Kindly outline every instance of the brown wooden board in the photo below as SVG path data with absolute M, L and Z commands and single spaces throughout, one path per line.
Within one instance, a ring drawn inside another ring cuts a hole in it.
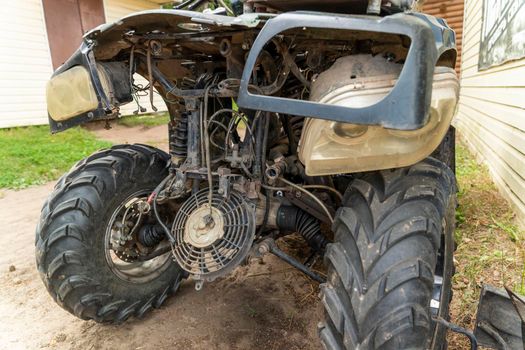
M 462 39 L 463 27 L 463 22 L 464 0 L 451 0 L 447 1 L 439 0 L 426 0 L 423 5 L 422 12 L 447 20 L 449 25 L 456 33 L 456 41 L 458 54 L 456 64 L 456 72 L 460 74 L 461 60 Z
M 48 39 L 54 70 L 68 59 L 80 45 L 83 33 L 94 27 L 105 22 L 103 0 L 43 0 L 44 12 Z

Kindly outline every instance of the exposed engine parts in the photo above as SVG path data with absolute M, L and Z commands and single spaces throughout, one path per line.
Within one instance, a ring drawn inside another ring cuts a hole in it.
M 410 56 L 416 29 L 406 35 L 353 30 L 354 23 L 345 17 L 349 30 L 333 30 L 316 16 L 286 14 L 285 31 L 272 36 L 270 27 L 262 28 L 257 38 L 249 27 L 229 32 L 235 25 L 217 26 L 208 34 L 205 14 L 193 34 L 171 33 L 172 26 L 185 30 L 189 27 L 184 16 L 174 17 L 169 29 L 151 32 L 123 31 L 127 48 L 121 48 L 119 65 L 104 66 L 107 77 L 128 74 L 133 93 L 149 91 L 152 108 L 153 86 L 161 93 L 170 110 L 169 137 L 170 172 L 143 204 L 135 204 L 119 231 L 119 237 L 114 246 L 117 255 L 129 263 L 170 250 L 178 265 L 202 286 L 202 281 L 211 281 L 226 274 L 246 259 L 253 244 L 261 244 L 267 239 L 298 232 L 310 246 L 312 256 L 324 253 L 329 240 L 321 229 L 321 223 L 332 225 L 336 209 L 342 203 L 342 195 L 330 176 L 349 166 L 361 167 L 369 163 L 353 161 L 361 148 L 369 150 L 367 139 L 378 133 L 395 134 L 381 126 L 368 126 L 368 119 L 357 124 L 343 123 L 350 114 L 341 112 L 339 104 L 364 105 L 372 89 L 381 100 Z M 405 8 L 413 3 L 407 0 L 385 1 L 370 0 L 358 13 L 372 13 Z M 317 280 L 318 276 L 307 271 L 307 267 L 266 241 L 267 250 Z M 408 122 L 393 119 L 391 128 L 411 129 L 419 118 Z M 133 73 L 143 74 L 151 83 L 143 88 L 133 84 Z M 87 59 L 103 59 L 111 54 L 100 45 L 92 47 L 96 55 Z M 310 28 L 293 27 L 287 23 L 304 20 L 312 24 Z M 117 101 L 108 100 L 103 114 L 119 106 Z M 265 39 L 267 44 L 254 50 L 252 46 Z M 333 112 L 339 115 L 337 123 L 329 118 Z M 250 1 L 247 6 L 259 6 L 259 1 Z M 221 23 L 228 18 L 211 16 Z M 383 115 L 364 113 L 363 118 Z M 269 7 L 278 6 L 277 2 L 267 1 Z M 289 108 L 289 104 L 297 106 L 299 113 Z M 83 79 L 79 71 L 72 79 Z M 362 23 L 375 26 L 374 21 Z M 252 64 L 249 75 L 245 71 Z M 271 103 L 263 102 L 270 97 Z
M 188 117 L 186 113 L 181 113 L 180 118 L 174 121 L 169 123 L 169 148 L 172 161 L 177 164 L 184 160 L 187 155 L 187 147 Z
M 285 231 L 292 232 L 296 232 L 303 236 L 307 243 L 316 251 L 323 252 L 328 242 L 327 238 L 321 233 L 320 222 L 316 218 L 304 211 L 294 206 L 281 206 L 277 212 L 277 217 L 276 221 L 279 228 Z

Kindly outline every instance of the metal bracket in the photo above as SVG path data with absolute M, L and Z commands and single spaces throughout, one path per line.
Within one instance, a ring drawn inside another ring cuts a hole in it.
M 476 318 L 476 326 L 474 332 L 480 345 L 487 348 L 521 350 L 525 350 L 525 301 L 508 289 L 507 290 L 496 288 L 490 285 L 483 285 L 480 296 Z
M 432 319 L 434 320 L 434 321 L 444 326 L 452 331 L 456 333 L 462 334 L 468 337 L 471 345 L 471 350 L 477 350 L 478 348 L 478 343 L 475 335 L 470 331 L 464 328 L 454 324 L 447 321 L 441 317 L 437 317 Z

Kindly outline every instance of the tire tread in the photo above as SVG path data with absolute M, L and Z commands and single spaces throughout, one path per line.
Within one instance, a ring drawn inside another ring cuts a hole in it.
M 97 278 L 93 270 L 85 263 L 91 251 L 89 234 L 93 228 L 91 221 L 103 212 L 104 199 L 122 183 L 131 182 L 138 176 L 155 176 L 167 172 L 169 155 L 162 151 L 146 145 L 135 144 L 133 145 L 119 145 L 97 152 L 78 162 L 65 174 L 59 179 L 53 191 L 44 204 L 36 231 L 36 259 L 38 270 L 51 296 L 66 310 L 83 319 L 92 319 L 98 322 L 109 322 L 120 323 L 132 316 L 142 317 L 155 307 L 160 307 L 167 298 L 177 290 L 181 280 L 181 274 L 175 276 L 157 293 L 140 300 L 116 298 Z
M 335 234 L 335 241 L 327 247 L 325 261 L 328 267 L 328 280 L 321 288 L 321 296 L 326 312 L 325 320 L 319 327 L 321 342 L 326 349 L 397 349 L 402 348 L 423 349 L 427 344 L 432 324 L 429 305 L 432 293 L 436 255 L 441 243 L 442 225 L 446 216 L 448 205 L 455 197 L 455 177 L 447 166 L 431 157 L 411 167 L 367 173 L 353 181 L 345 193 L 342 206 L 338 211 L 332 228 Z

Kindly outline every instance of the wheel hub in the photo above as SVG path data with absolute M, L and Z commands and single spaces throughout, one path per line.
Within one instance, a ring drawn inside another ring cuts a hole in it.
M 122 204 L 115 208 L 107 224 L 105 235 L 105 246 L 106 260 L 112 272 L 123 280 L 135 283 L 144 283 L 154 279 L 160 274 L 169 266 L 170 256 L 167 254 L 155 257 L 150 260 L 142 261 L 138 258 L 148 255 L 154 248 L 141 245 L 136 239 L 139 231 L 144 225 L 148 225 L 146 217 L 148 210 L 145 205 L 147 197 L 153 190 L 141 190 L 129 196 L 127 200 L 122 202 Z

